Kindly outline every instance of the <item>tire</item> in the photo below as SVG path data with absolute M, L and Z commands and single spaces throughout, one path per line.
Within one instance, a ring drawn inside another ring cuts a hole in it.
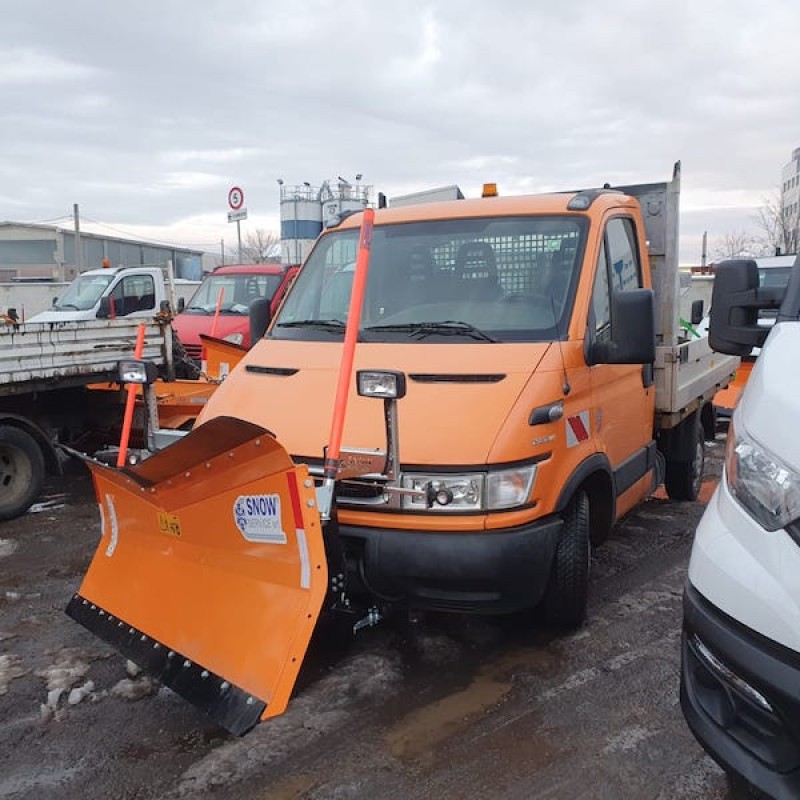
M 665 486 L 668 497 L 673 500 L 686 501 L 695 501 L 699 494 L 702 481 L 705 452 L 705 440 L 703 427 L 699 424 L 695 424 L 693 458 L 687 461 L 676 461 L 668 460 L 666 465 Z
M 44 456 L 36 440 L 24 430 L 8 425 L 0 425 L 0 520 L 10 520 L 23 514 L 37 498 L 44 482 L 45 470 Z
M 562 628 L 576 628 L 581 626 L 586 617 L 590 563 L 590 513 L 589 500 L 585 491 L 579 491 L 571 501 L 564 514 L 564 525 L 557 546 L 550 577 L 543 603 L 543 617 L 547 624 Z

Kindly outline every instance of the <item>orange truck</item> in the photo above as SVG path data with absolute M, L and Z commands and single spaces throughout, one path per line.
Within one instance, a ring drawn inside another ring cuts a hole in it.
M 322 232 L 269 329 L 209 398 L 192 433 L 133 469 L 93 468 L 105 525 L 98 552 L 67 612 L 238 734 L 283 711 L 321 609 L 352 613 L 355 629 L 376 622 L 387 607 L 504 614 L 539 605 L 547 622 L 578 627 L 586 616 L 591 547 L 600 543 L 616 521 L 664 482 L 671 499 L 695 499 L 702 476 L 705 437 L 714 436 L 712 397 L 734 374 L 739 359 L 713 353 L 705 338 L 683 341 L 679 322 L 677 253 L 680 168 L 668 182 L 503 198 L 488 184 L 480 198 L 382 208 L 351 216 Z

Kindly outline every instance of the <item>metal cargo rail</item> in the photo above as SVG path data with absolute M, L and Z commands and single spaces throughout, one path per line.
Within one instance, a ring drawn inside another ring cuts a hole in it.
M 89 383 L 102 380 L 116 374 L 117 362 L 122 359 L 133 357 L 138 324 L 147 324 L 143 357 L 159 365 L 164 364 L 171 352 L 171 332 L 169 324 L 155 320 L 98 320 L 81 322 L 10 325 L 0 329 L 0 396 Z

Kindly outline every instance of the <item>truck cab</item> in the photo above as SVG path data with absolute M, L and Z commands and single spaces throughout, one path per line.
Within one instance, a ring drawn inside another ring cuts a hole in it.
M 337 529 L 355 580 L 369 595 L 429 609 L 503 613 L 544 603 L 549 619 L 559 624 L 580 625 L 586 610 L 590 547 L 602 540 L 614 521 L 648 496 L 666 478 L 669 495 L 686 500 L 697 494 L 702 470 L 705 403 L 733 372 L 730 359 L 683 349 L 678 340 L 676 235 L 678 171 L 670 183 L 517 197 L 491 197 L 377 209 L 355 363 L 356 370 L 375 375 L 389 370 L 403 387 L 391 440 L 387 444 L 381 395 L 353 385 L 343 434 L 349 453 L 337 487 Z M 322 233 L 267 332 L 217 390 L 198 420 L 200 425 L 218 416 L 235 416 L 270 429 L 293 457 L 320 475 L 349 307 L 349 286 L 358 247 L 360 214 Z M 685 366 L 693 376 L 683 382 Z
M 245 349 L 250 348 L 250 306 L 253 301 L 270 298 L 270 315 L 274 314 L 299 267 L 270 263 L 243 265 L 227 265 L 219 267 L 208 275 L 173 323 L 173 327 L 182 345 L 193 360 L 199 362 L 202 357 L 203 346 L 200 335 L 208 335 L 228 341 Z
M 51 308 L 28 319 L 32 323 L 49 322 L 68 322 L 106 318 L 122 318 L 151 317 L 160 311 L 162 301 L 168 300 L 165 289 L 163 273 L 160 268 L 108 268 L 85 270 L 67 288 L 62 296 L 54 300 Z

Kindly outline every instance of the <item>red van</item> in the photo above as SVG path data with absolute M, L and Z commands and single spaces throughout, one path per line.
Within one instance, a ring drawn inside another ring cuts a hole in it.
M 227 265 L 219 267 L 207 276 L 184 308 L 173 321 L 173 327 L 180 341 L 192 359 L 199 362 L 202 356 L 202 345 L 199 334 L 212 335 L 249 349 L 250 345 L 249 317 L 250 303 L 256 299 L 271 297 L 270 312 L 274 314 L 299 267 L 270 263 L 242 265 Z

